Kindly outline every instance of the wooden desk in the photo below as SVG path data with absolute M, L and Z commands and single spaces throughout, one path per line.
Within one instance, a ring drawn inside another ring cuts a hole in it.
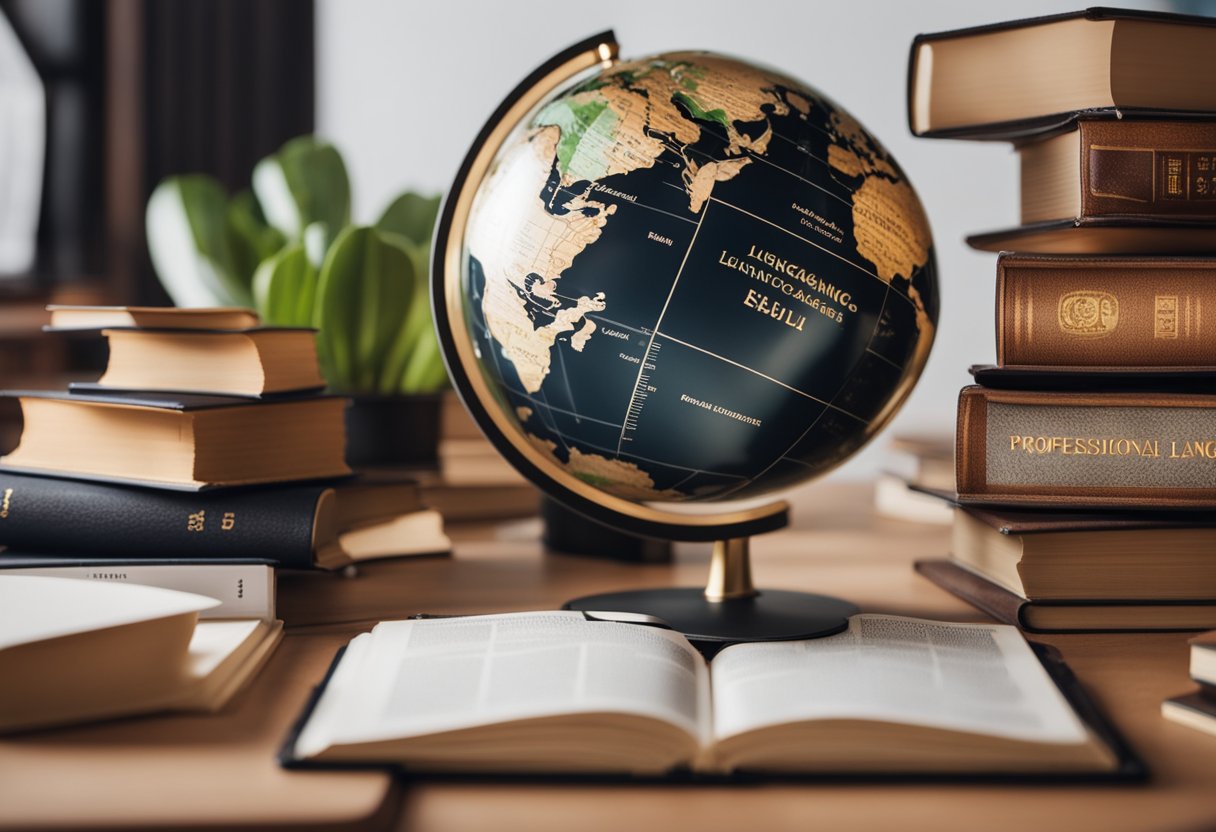
M 399 788 L 381 773 L 291 773 L 280 770 L 272 758 L 284 733 L 338 645 L 372 621 L 416 612 L 461 613 L 553 608 L 569 597 L 594 591 L 704 581 L 707 547 L 679 547 L 676 565 L 639 566 L 541 554 L 536 523 L 454 529 L 454 558 L 369 565 L 353 580 L 321 575 L 284 576 L 279 609 L 291 628 L 275 657 L 251 687 L 217 717 L 157 717 L 53 731 L 0 741 L 0 828 L 280 826 L 291 829 L 381 827 L 415 830 L 526 829 L 530 832 L 670 829 L 1010 829 L 1195 830 L 1216 828 L 1216 740 L 1159 718 L 1160 699 L 1190 689 L 1184 634 L 1105 635 L 1048 637 L 1152 768 L 1153 783 L 1138 787 L 834 786 L 695 788 L 424 784 Z M 946 530 L 874 519 L 864 486 L 825 483 L 797 493 L 794 528 L 752 542 L 757 584 L 819 591 L 849 597 L 866 610 L 975 622 L 983 616 L 912 573 L 911 560 L 944 552 Z M 351 624 L 307 624 L 326 617 Z

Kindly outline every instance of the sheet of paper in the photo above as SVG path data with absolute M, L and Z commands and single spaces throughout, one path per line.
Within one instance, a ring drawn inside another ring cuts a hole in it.
M 702 738 L 708 729 L 708 679 L 704 661 L 682 637 L 665 630 L 617 623 L 589 622 L 578 612 L 548 612 L 380 623 L 370 635 L 355 638 L 297 747 L 305 755 L 329 743 L 347 743 L 410 736 L 521 719 L 582 712 L 619 712 L 649 716 L 669 721 Z
M 712 662 L 715 734 L 719 739 L 765 726 L 814 719 L 873 719 L 1045 742 L 1080 743 L 1088 737 L 1085 729 L 1016 628 L 1003 625 L 967 625 L 879 615 L 861 615 L 851 618 L 849 629 L 837 635 L 809 641 L 741 645 L 725 649 Z
M 140 585 L 49 577 L 0 575 L 0 649 L 62 636 L 205 610 L 219 605 L 220 601 L 196 594 Z

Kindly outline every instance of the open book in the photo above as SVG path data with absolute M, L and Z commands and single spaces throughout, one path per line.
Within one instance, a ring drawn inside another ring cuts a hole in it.
M 221 601 L 190 593 L 129 583 L 32 576 L 0 575 L 0 722 L 0 733 L 168 710 L 213 712 L 225 705 L 265 662 L 281 637 L 282 622 L 261 619 L 198 620 L 200 612 L 218 606 Z
M 855 615 L 844 633 L 811 641 L 756 643 L 727 647 L 708 664 L 683 636 L 661 628 L 588 619 L 580 612 L 540 612 L 457 618 L 383 622 L 351 641 L 283 759 L 285 763 L 386 763 L 421 771 L 520 773 L 606 773 L 656 775 L 683 767 L 714 776 L 738 770 L 785 772 L 1111 772 L 1119 765 L 1115 754 L 1074 711 L 1022 637 L 1009 626 L 953 624 L 881 615 Z

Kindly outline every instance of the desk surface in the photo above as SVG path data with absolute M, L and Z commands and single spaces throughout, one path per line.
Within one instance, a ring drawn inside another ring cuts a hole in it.
M 316 574 L 281 576 L 280 611 L 290 628 L 278 651 L 254 683 L 219 715 L 150 717 L 0 739 L 0 828 L 136 828 L 268 826 L 291 828 L 390 828 L 426 830 L 501 828 L 602 830 L 681 828 L 864 829 L 896 825 L 904 829 L 1016 829 L 1191 830 L 1216 828 L 1216 739 L 1161 719 L 1160 699 L 1188 690 L 1186 634 L 1079 635 L 1040 637 L 1058 647 L 1081 681 L 1146 760 L 1154 775 L 1149 786 L 1053 787 L 814 785 L 730 788 L 429 784 L 401 787 L 379 772 L 285 772 L 273 760 L 277 746 L 337 647 L 376 620 L 419 612 L 462 613 L 554 608 L 571 596 L 618 588 L 704 583 L 708 547 L 679 547 L 675 564 L 640 566 L 542 554 L 536 522 L 454 529 L 455 557 L 366 565 L 355 579 Z M 845 596 L 869 611 L 978 622 L 983 616 L 911 572 L 912 560 L 945 552 L 947 530 L 873 518 L 866 487 L 825 482 L 796 494 L 794 528 L 753 540 L 753 568 L 758 585 L 810 590 Z

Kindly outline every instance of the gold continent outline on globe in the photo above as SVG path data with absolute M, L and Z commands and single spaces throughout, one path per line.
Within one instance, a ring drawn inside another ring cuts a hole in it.
M 620 63 L 544 104 L 517 138 L 500 152 L 476 194 L 465 240 L 470 254 L 481 262 L 485 275 L 481 307 L 486 326 L 529 395 L 540 390 L 551 370 L 553 351 L 559 337 L 568 334 L 570 347 L 580 353 L 595 336 L 597 325 L 588 313 L 611 312 L 611 299 L 602 292 L 581 295 L 555 313 L 551 322 L 535 327 L 524 299 L 558 304 L 562 276 L 579 255 L 594 245 L 619 208 L 595 197 L 600 180 L 654 166 L 667 149 L 680 154 L 689 215 L 700 216 L 718 183 L 729 181 L 765 157 L 774 138 L 772 118 L 793 113 L 804 119 L 819 105 L 815 96 L 801 93 L 795 81 L 729 59 L 701 53 L 676 53 L 657 59 Z M 931 233 L 919 200 L 882 151 L 852 117 L 836 108 L 828 120 L 835 138 L 822 162 L 845 175 L 863 180 L 851 194 L 853 229 L 857 253 L 872 265 L 871 275 L 889 286 L 897 275 L 907 278 L 907 299 L 914 305 L 921 338 L 913 362 L 923 362 L 935 326 L 911 279 L 914 270 L 925 266 L 931 255 Z M 646 471 L 626 459 L 614 458 L 570 445 L 565 463 L 555 453 L 556 443 L 522 429 L 530 443 L 549 460 L 585 482 L 620 497 L 637 501 L 686 499 L 690 496 L 672 488 L 659 489 Z M 678 106 L 726 133 L 725 158 L 705 161 L 683 151 L 701 138 L 702 125 L 685 115 Z M 583 191 L 564 203 L 564 213 L 552 213 L 541 196 L 555 168 L 565 188 L 583 183 Z

